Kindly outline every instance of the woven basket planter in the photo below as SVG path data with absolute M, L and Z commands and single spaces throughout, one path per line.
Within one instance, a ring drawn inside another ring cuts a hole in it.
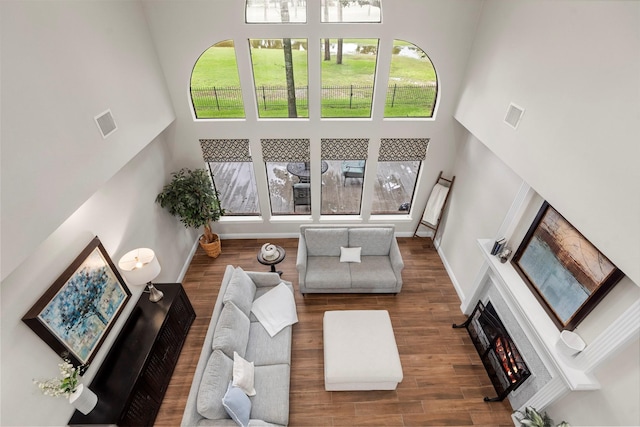
M 199 241 L 201 246 L 209 257 L 216 258 L 221 254 L 221 243 L 220 239 L 218 235 L 214 233 L 215 240 L 210 243 L 204 243 L 203 240 L 204 235 L 200 237 Z

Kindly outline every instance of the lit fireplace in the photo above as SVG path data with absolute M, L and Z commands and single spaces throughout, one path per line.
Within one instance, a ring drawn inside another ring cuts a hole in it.
M 454 324 L 454 328 L 466 328 L 497 393 L 497 397 L 485 397 L 484 401 L 502 401 L 507 395 L 518 387 L 530 376 L 530 372 L 503 324 L 490 302 L 485 306 L 479 301 L 470 317 L 463 323 L 458 325 Z

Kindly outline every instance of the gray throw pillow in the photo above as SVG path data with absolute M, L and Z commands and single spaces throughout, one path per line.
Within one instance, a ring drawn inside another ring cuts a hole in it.
M 196 402 L 197 410 L 203 417 L 210 419 L 227 419 L 228 415 L 222 403 L 228 384 L 232 380 L 233 366 L 233 360 L 229 358 L 220 350 L 215 350 L 211 355 L 205 368 L 200 385 Z
M 219 349 L 224 352 L 227 357 L 233 359 L 235 351 L 244 358 L 249 338 L 250 320 L 233 302 L 229 302 L 224 305 L 216 324 L 212 345 L 213 350 Z
M 228 385 L 227 390 L 222 400 L 222 403 L 228 415 L 241 427 L 248 427 L 250 418 L 251 406 L 251 401 L 247 395 L 239 388 L 233 386 L 231 382 Z
M 246 315 L 249 316 L 252 304 L 255 296 L 256 286 L 252 280 L 242 268 L 236 267 L 228 284 L 223 300 L 224 303 L 231 301 Z

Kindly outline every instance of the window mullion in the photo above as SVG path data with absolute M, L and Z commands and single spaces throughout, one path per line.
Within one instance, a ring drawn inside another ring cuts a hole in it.
M 384 116 L 387 88 L 389 80 L 393 47 L 393 39 L 380 38 L 378 44 L 378 57 L 376 65 L 374 88 L 371 119 L 375 121 L 382 121 Z

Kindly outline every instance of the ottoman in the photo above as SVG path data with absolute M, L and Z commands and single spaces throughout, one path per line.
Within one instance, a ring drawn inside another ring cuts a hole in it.
M 348 310 L 344 311 L 328 311 L 324 313 L 323 323 L 325 391 L 380 390 L 396 390 L 397 384 L 403 380 L 402 368 L 389 315 L 386 310 Z

